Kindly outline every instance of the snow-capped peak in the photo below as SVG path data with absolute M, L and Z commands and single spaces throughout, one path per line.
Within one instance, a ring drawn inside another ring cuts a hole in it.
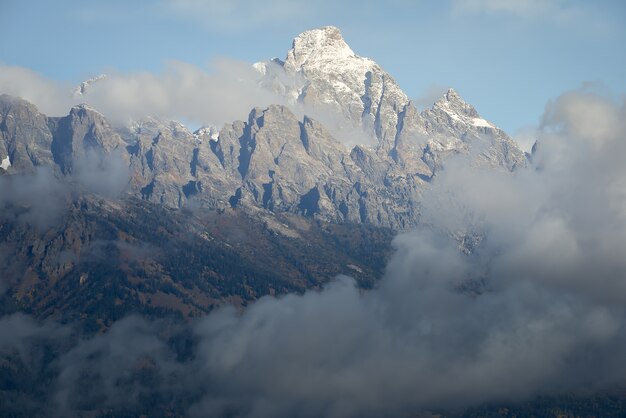
M 105 117 L 103 114 L 88 104 L 86 103 L 82 103 L 73 106 L 70 111 L 71 114 L 80 114 L 80 112 L 87 112 L 89 113 L 98 115 L 104 119 Z
M 327 26 L 317 29 L 310 30 L 302 33 L 293 40 L 292 49 L 288 52 L 287 57 L 286 64 L 289 70 L 297 71 L 305 65 L 309 65 L 313 64 L 317 61 L 326 61 L 336 59 L 344 60 L 350 57 L 356 58 L 355 54 L 343 38 L 339 29 L 332 26 Z M 373 61 L 367 60 L 372 65 Z
M 204 126 L 195 131 L 193 135 L 197 140 L 201 141 L 208 138 L 210 140 L 215 141 L 219 141 L 219 128 L 213 124 L 209 126 Z
M 373 133 L 380 141 L 394 136 L 397 123 L 397 110 L 403 108 L 409 101 L 407 96 L 389 75 L 373 60 L 357 55 L 346 42 L 338 28 L 331 26 L 326 26 L 306 31 L 295 37 L 284 62 L 278 60 L 255 65 L 256 69 L 264 76 L 263 84 L 278 92 L 282 93 L 286 98 L 313 106 L 323 114 L 333 115 L 327 119 L 337 121 L 336 115 L 342 115 L 346 118 L 339 123 L 349 129 L 363 128 L 368 135 Z M 342 134 L 337 130 L 336 135 Z
M 462 98 L 454 89 L 450 88 L 442 97 L 435 102 L 433 109 L 440 109 L 449 114 L 452 115 L 464 118 L 480 118 L 480 116 L 474 107 L 463 100 Z
M 449 88 L 434 104 L 435 107 L 444 107 L 454 105 L 466 106 L 465 105 L 469 106 L 462 98 L 453 88 Z
M 4 169 L 5 171 L 8 170 L 9 167 L 11 167 L 11 163 L 9 155 L 0 162 L 0 168 Z

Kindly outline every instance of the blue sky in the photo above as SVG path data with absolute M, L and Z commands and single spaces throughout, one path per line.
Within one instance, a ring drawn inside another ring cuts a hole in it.
M 566 91 L 591 82 L 619 96 L 626 92 L 626 1 L 504 0 L 444 0 L 440 1 L 396 0 L 376 1 L 204 0 L 66 1 L 0 0 L 0 63 L 28 68 L 49 79 L 75 83 L 103 72 L 162 72 L 169 61 L 181 61 L 209 69 L 214 59 L 226 57 L 251 63 L 276 56 L 283 58 L 293 37 L 303 30 L 326 25 L 338 26 L 356 53 L 374 59 L 395 78 L 408 95 L 424 104 L 445 88 L 453 87 L 485 117 L 513 134 L 526 127 L 538 124 L 547 101 Z

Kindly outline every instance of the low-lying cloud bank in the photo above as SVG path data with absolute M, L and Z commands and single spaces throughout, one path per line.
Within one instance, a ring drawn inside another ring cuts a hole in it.
M 73 174 L 64 177 L 49 166 L 37 166 L 32 171 L 11 175 L 0 176 L 0 220 L 8 220 L 26 223 L 41 228 L 46 228 L 54 225 L 65 212 L 74 196 L 86 193 L 94 194 L 111 198 L 117 198 L 122 195 L 130 180 L 130 173 L 127 162 L 120 153 L 114 152 L 108 155 L 101 155 L 95 151 L 87 153 L 76 160 Z
M 212 61 L 211 69 L 204 69 L 182 62 L 170 62 L 160 75 L 146 72 L 124 73 L 114 72 L 86 86 L 84 94 L 78 94 L 73 86 L 48 79 L 26 68 L 0 64 L 0 92 L 21 97 L 35 104 L 43 113 L 53 116 L 65 115 L 73 105 L 87 103 L 102 112 L 114 123 L 124 123 L 150 116 L 184 120 L 195 125 L 212 124 L 218 125 L 247 117 L 253 106 L 265 106 L 284 101 L 280 97 L 261 87 L 259 83 L 261 75 L 247 63 L 226 59 Z
M 427 409 L 467 407 L 478 403 L 518 400 L 540 394 L 601 390 L 626 384 L 626 258 L 623 253 L 626 246 L 626 106 L 587 89 L 566 93 L 547 106 L 530 166 L 512 173 L 491 171 L 469 166 L 461 155 L 436 176 L 423 198 L 423 227 L 395 238 L 396 253 L 389 263 L 384 278 L 373 291 L 360 291 L 352 279 L 342 276 L 322 290 L 278 298 L 264 297 L 241 314 L 227 307 L 177 331 L 135 317 L 114 324 L 106 334 L 73 343 L 56 362 L 50 398 L 58 408 L 71 409 L 90 405 L 131 408 L 158 394 L 169 405 L 184 399 L 184 412 L 190 416 L 289 417 L 403 416 Z M 22 316 L 0 318 L 0 350 L 22 353 L 35 335 L 47 338 L 67 330 L 37 324 Z M 188 344 L 177 344 L 180 334 Z
M 468 166 L 463 156 L 449 163 L 423 195 L 423 228 L 396 237 L 396 253 L 388 265 L 386 275 L 374 291 L 361 293 L 349 278 L 341 278 L 321 292 L 261 301 L 239 317 L 226 310 L 206 319 L 195 327 L 202 337 L 198 352 L 207 374 L 221 383 L 220 390 L 207 395 L 192 411 L 217 415 L 236 408 L 245 416 L 400 416 L 425 409 L 462 407 L 482 402 L 517 400 L 540 394 L 603 389 L 626 383 L 626 331 L 625 327 L 626 277 L 626 168 L 621 158 L 626 152 L 626 109 L 623 103 L 616 103 L 591 91 L 574 91 L 560 97 L 548 105 L 531 167 L 512 174 Z

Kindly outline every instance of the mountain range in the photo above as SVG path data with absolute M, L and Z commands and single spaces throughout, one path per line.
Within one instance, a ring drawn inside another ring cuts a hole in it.
M 511 171 L 526 163 L 526 156 L 507 134 L 483 118 L 451 88 L 430 108 L 420 113 L 391 76 L 372 60 L 356 55 L 345 42 L 337 28 L 326 27 L 305 32 L 296 37 L 284 61 L 276 59 L 254 65 L 263 74 L 262 85 L 284 96 L 286 104 L 252 109 L 246 120 L 230 123 L 218 130 L 205 128 L 192 132 L 178 122 L 148 118 L 121 126 L 111 126 L 106 117 L 87 105 L 75 106 L 66 117 L 47 117 L 23 99 L 1 96 L 0 157 L 8 174 L 48 165 L 60 175 L 70 175 L 89 158 L 117 158 L 129 171 L 129 180 L 122 193 L 173 208 L 183 208 L 190 204 L 217 209 L 238 207 L 247 212 L 261 211 L 294 213 L 331 222 L 357 222 L 399 229 L 415 226 L 419 221 L 420 192 L 451 155 L 468 154 L 479 164 Z M 77 94 L 88 100 L 90 86 L 104 77 L 100 76 L 81 85 Z M 303 110 L 314 115 L 295 115 Z M 325 126 L 324 120 L 331 118 L 331 126 Z

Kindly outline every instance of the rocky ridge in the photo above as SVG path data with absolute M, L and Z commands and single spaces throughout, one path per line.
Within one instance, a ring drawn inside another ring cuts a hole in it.
M 481 117 L 476 110 L 451 89 L 429 109 L 420 113 L 388 73 L 373 61 L 355 54 L 345 41 L 336 27 L 326 27 L 305 32 L 296 37 L 284 61 L 274 60 L 254 66 L 264 74 L 264 85 L 278 91 L 314 114 L 328 112 L 342 115 L 342 120 L 376 140 L 375 146 L 357 145 L 348 150 L 340 132 L 332 131 L 314 117 L 297 117 L 288 107 L 275 105 L 252 109 L 246 121 L 235 121 L 218 131 L 214 128 L 204 128 L 192 133 L 180 123 L 149 118 L 122 128 L 113 128 L 100 113 L 86 105 L 74 107 L 65 118 L 48 118 L 27 102 L 7 96 L 0 97 L 0 158 L 2 170 L 11 173 L 43 166 L 53 166 L 59 176 L 71 175 L 75 165 L 95 154 L 119 158 L 129 171 L 127 194 L 172 208 L 198 205 L 215 209 L 238 207 L 248 212 L 288 212 L 332 222 L 359 222 L 399 229 L 411 227 L 419 222 L 420 192 L 452 154 L 467 154 L 478 164 L 485 164 L 496 169 L 511 170 L 526 163 L 524 154 L 505 133 Z M 88 99 L 88 87 L 80 92 Z

